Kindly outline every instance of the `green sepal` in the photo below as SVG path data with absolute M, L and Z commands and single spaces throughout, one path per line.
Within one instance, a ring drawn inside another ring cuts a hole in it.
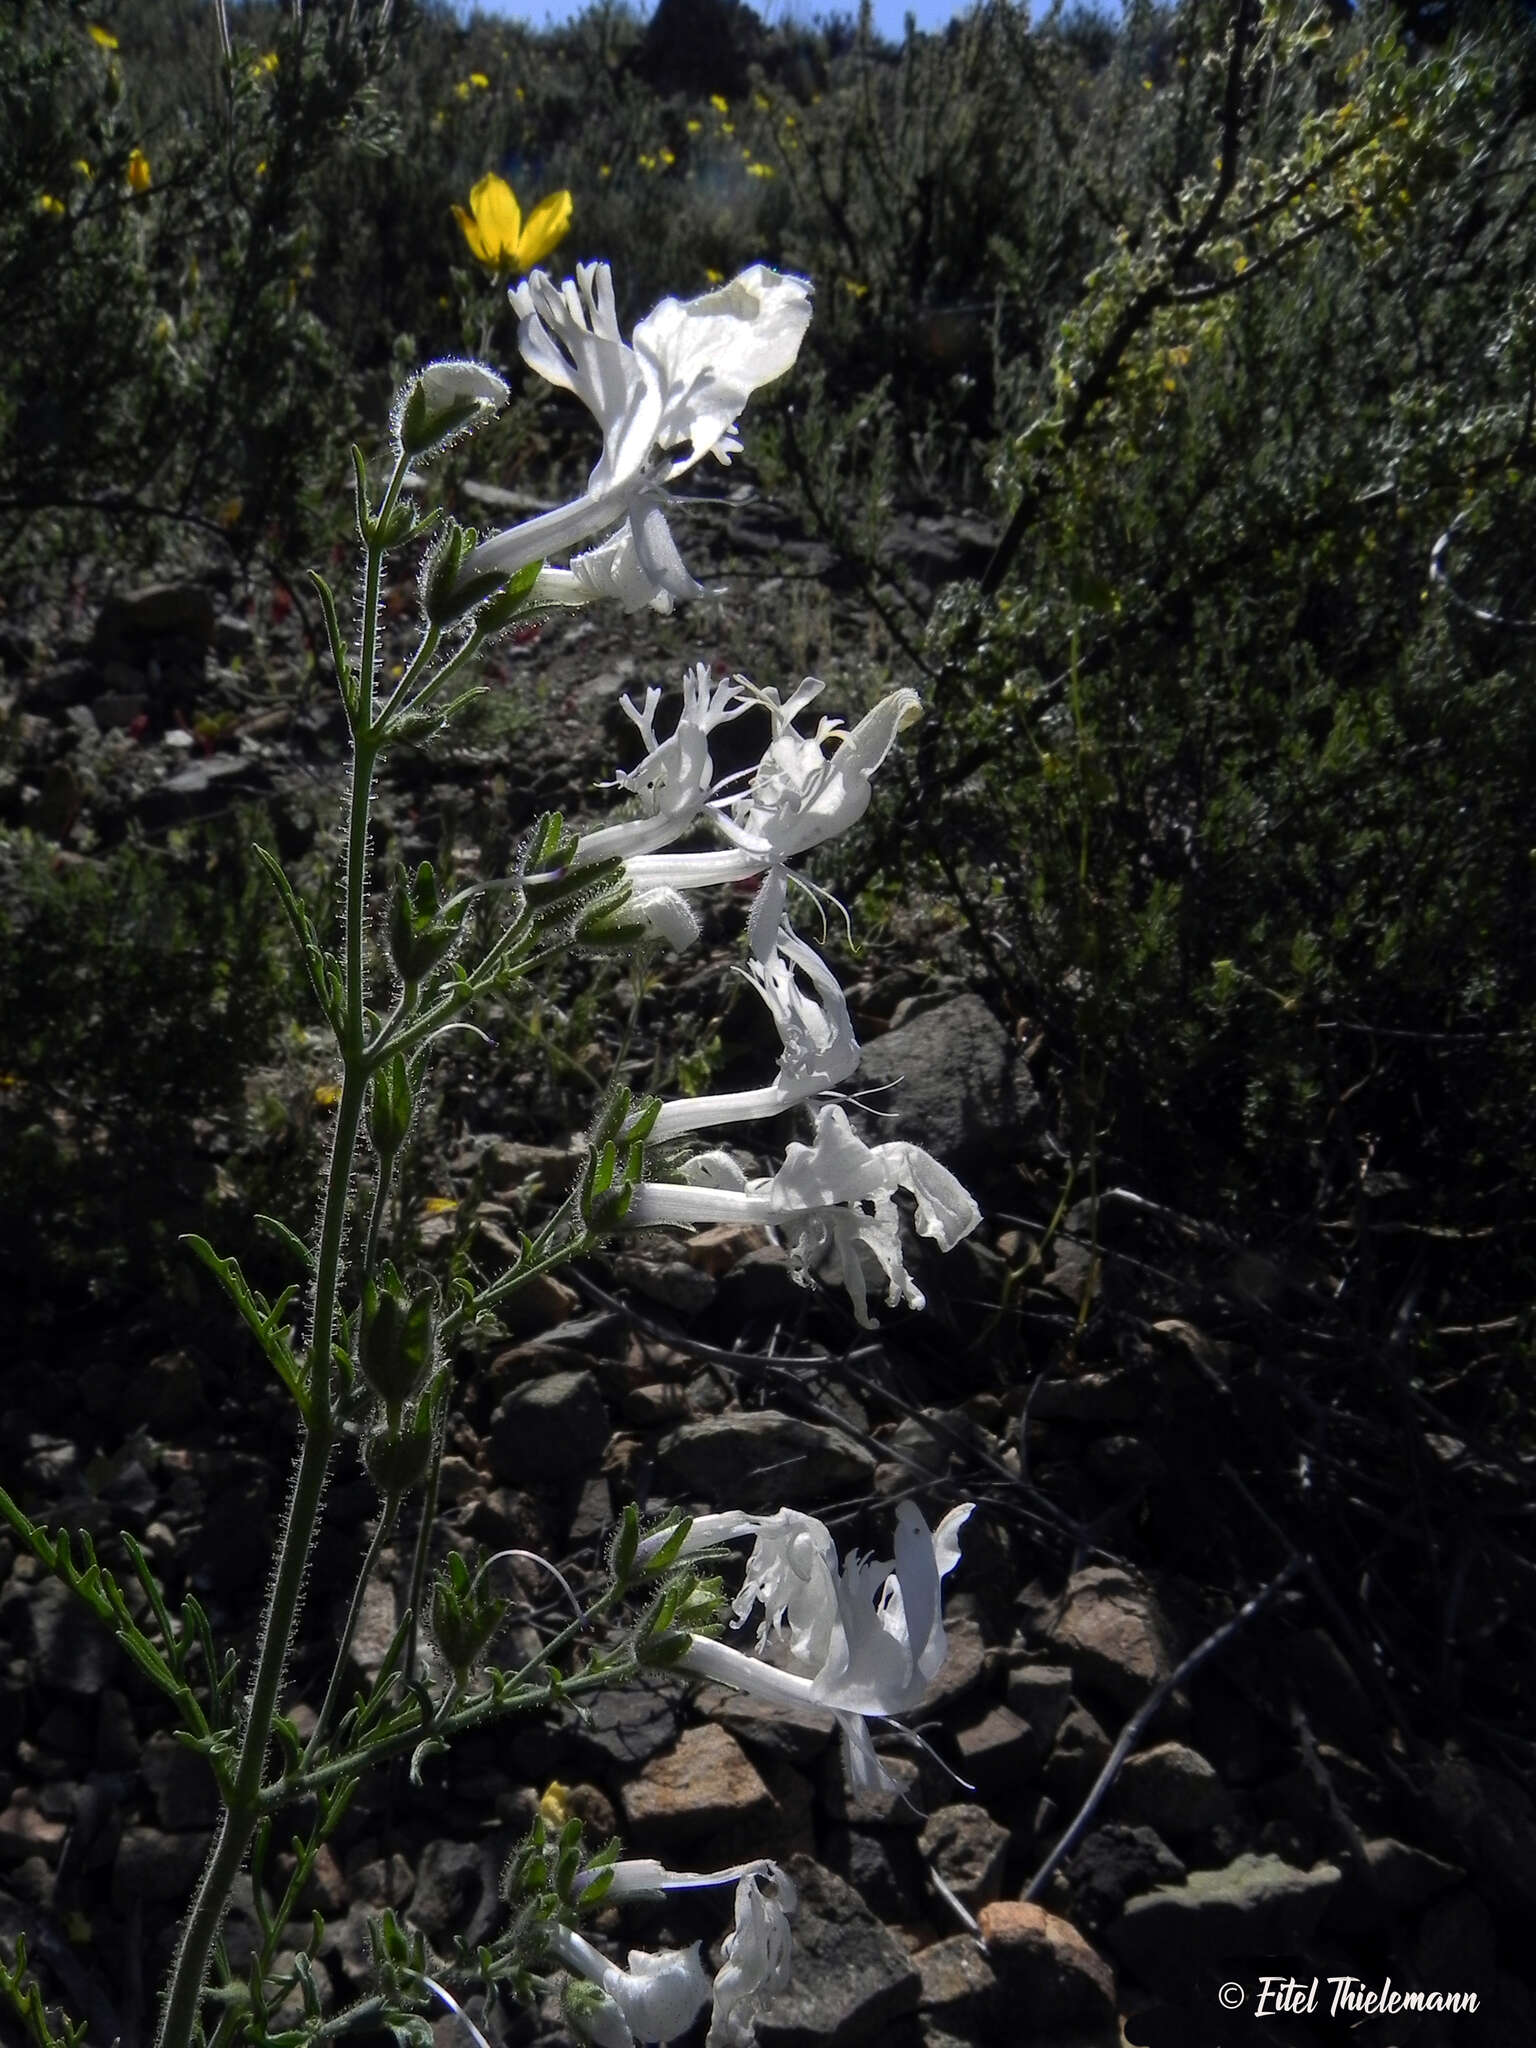
M 529 609 L 529 597 L 544 566 L 543 561 L 535 561 L 517 571 L 506 581 L 501 593 L 484 606 L 476 620 L 476 635 L 482 640 L 488 639 L 511 625 Z
M 357 1362 L 362 1377 L 385 1404 L 393 1434 L 402 1408 L 423 1386 L 433 1364 L 435 1329 L 435 1294 L 429 1287 L 408 1298 L 392 1284 L 393 1274 L 388 1275 L 382 1288 L 370 1279 L 364 1293 Z
M 430 862 L 422 861 L 413 878 L 402 864 L 397 865 L 388 918 L 388 939 L 391 956 L 403 982 L 417 985 L 446 958 L 460 935 L 459 915 L 444 917 L 436 874 Z
M 371 1078 L 369 1100 L 369 1132 L 376 1153 L 386 1162 L 392 1160 L 403 1146 L 409 1129 L 414 1106 L 414 1090 L 404 1054 L 397 1053 L 376 1068 Z
M 622 857 L 613 856 L 603 860 L 577 866 L 558 867 L 526 876 L 522 884 L 522 894 L 530 910 L 541 917 L 568 904 L 578 897 L 611 894 L 620 884 L 628 894 Z
M 387 730 L 391 739 L 415 739 L 444 729 L 455 716 L 471 703 L 490 694 L 487 686 L 475 685 L 463 691 L 443 705 L 409 705 L 402 709 L 389 723 Z

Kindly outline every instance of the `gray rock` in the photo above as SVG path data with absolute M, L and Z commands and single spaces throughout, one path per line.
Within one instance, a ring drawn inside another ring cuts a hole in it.
M 1095 1686 L 1123 1708 L 1133 1709 L 1174 1671 L 1176 1658 L 1171 1630 L 1152 1593 L 1119 1566 L 1090 1566 L 1074 1574 L 1064 1593 L 1061 1611 L 1052 1631 L 1053 1646 L 1082 1682 Z
M 584 1768 L 600 1771 L 613 1768 L 634 1769 L 669 1748 L 677 1737 L 682 1686 L 676 1682 L 655 1680 L 598 1693 L 590 1702 L 579 1726 L 569 1731 L 568 1746 Z
M 798 1892 L 798 1909 L 793 1923 L 794 1967 L 790 1989 L 767 2006 L 756 2027 L 760 2048 L 850 2048 L 879 2038 L 894 2020 L 917 2009 L 922 1978 L 900 1941 L 887 1930 L 846 1882 L 807 1856 L 792 1857 L 787 1870 Z
M 1430 1804 L 1463 1861 L 1501 1894 L 1512 1910 L 1536 1913 L 1536 1831 L 1530 1798 L 1513 1779 L 1451 1753 L 1441 1759 L 1429 1787 Z
M 205 585 L 188 582 L 161 582 L 130 592 L 115 593 L 104 602 L 93 629 L 92 644 L 97 651 L 132 652 L 159 641 L 183 640 L 206 649 L 214 645 L 216 610 L 213 594 Z
M 824 1503 L 829 1497 L 866 1490 L 873 1478 L 874 1455 L 835 1429 L 771 1411 L 730 1413 L 683 1425 L 663 1438 L 658 1448 L 658 1463 L 670 1482 L 693 1495 L 754 1510 L 804 1502 Z
M 1342 1880 L 1338 1866 L 1324 1862 L 1302 1871 L 1273 1856 L 1246 1854 L 1219 1870 L 1192 1872 L 1180 1887 L 1161 1887 L 1132 1900 L 1106 1934 L 1107 1945 L 1134 1972 L 1154 1988 L 1186 1989 L 1196 1970 L 1220 1959 L 1264 1953 L 1287 1954 L 1305 1948 Z
M 172 1831 L 205 1830 L 211 1828 L 218 1815 L 218 1798 L 212 1775 L 205 1760 L 167 1732 L 156 1732 L 143 1744 L 142 1771 L 154 1801 L 160 1826 Z
M 1109 1737 L 1095 1717 L 1082 1705 L 1074 1705 L 1061 1722 L 1042 1774 L 1042 1783 L 1053 1798 L 1064 1801 L 1075 1801 L 1086 1795 L 1108 1758 L 1112 1745 Z
M 879 1136 L 918 1142 L 956 1173 L 997 1163 L 1018 1152 L 1043 1126 L 1043 1108 L 1018 1048 L 979 996 L 968 992 L 917 1016 L 865 1046 L 860 1071 L 861 1089 L 897 1082 L 879 1101 L 893 1116 L 880 1119 Z
M 435 1942 L 451 1948 L 453 1936 L 460 1935 L 472 1946 L 489 1937 L 501 1915 L 498 1887 L 499 1861 L 488 1843 L 433 1840 L 420 1857 L 409 1918 Z
M 1014 1799 L 1028 1789 L 1029 1767 L 1036 1746 L 1029 1726 L 1006 1705 L 996 1704 L 954 1733 L 959 1773 L 987 1799 Z
M 61 1582 L 43 1578 L 30 1588 L 29 1613 L 34 1650 L 32 1668 L 39 1684 L 83 1698 L 94 1698 L 118 1670 L 118 1648 L 105 1628 L 95 1621 Z
M 623 1787 L 621 1795 L 628 1829 L 638 1843 L 652 1845 L 658 1851 L 692 1839 L 764 1823 L 773 1811 L 772 1793 L 742 1748 L 725 1729 L 709 1724 L 685 1730 L 674 1749 L 651 1759 L 637 1777 Z
M 989 2037 L 1001 2016 L 1000 1982 L 979 1943 L 971 1935 L 960 1935 L 934 1943 L 915 1957 L 921 1978 L 920 2010 L 962 2041 Z
M 1063 1421 L 1096 1424 L 1137 1420 L 1145 1404 L 1144 1390 L 1134 1375 L 1124 1369 L 1086 1372 L 1071 1378 L 1058 1375 L 1043 1380 L 1031 1396 L 1028 1412 L 1031 1421 Z
M 1070 1704 L 1072 1675 L 1068 1666 L 1025 1664 L 1014 1666 L 1009 1672 L 1006 1685 L 1007 1704 L 1028 1726 L 1031 1738 L 1030 1767 L 1034 1768 L 1044 1761 Z
M 919 1802 L 920 1766 L 909 1757 L 885 1754 L 880 1758 L 884 1769 L 899 1789 L 891 1792 L 877 1787 L 857 1792 L 850 1781 L 843 1744 L 839 1742 L 824 1760 L 819 1783 L 823 1808 L 832 1818 L 865 1827 L 875 1826 L 917 1829 L 922 1823 L 923 1815 Z
M 920 1920 L 926 1911 L 924 1866 L 912 1835 L 894 1829 L 836 1826 L 826 1831 L 822 1860 L 838 1875 L 846 1880 L 881 1921 L 902 1923 Z
M 1064 1875 L 1075 1918 L 1091 1933 L 1097 1933 L 1117 1918 L 1130 1899 L 1163 1886 L 1182 1883 L 1187 1867 L 1150 1827 L 1110 1824 L 1089 1833 L 1066 1866 Z
M 135 801 L 135 811 L 145 825 L 153 829 L 210 815 L 242 796 L 265 793 L 271 782 L 271 771 L 261 762 L 241 755 L 221 754 L 189 762 L 157 785 L 143 791 Z
M 747 1749 L 793 1763 L 807 1763 L 826 1750 L 837 1725 L 831 1712 L 822 1709 L 771 1704 L 717 1685 L 703 1685 L 694 1696 L 694 1707 L 700 1715 L 727 1728 Z
M 131 1826 L 123 1830 L 112 1870 L 112 1900 L 115 1909 L 124 1913 L 134 1905 L 184 1905 L 207 1857 L 207 1838 L 194 1833 L 172 1833 L 145 1826 Z
M 1329 1930 L 1352 1933 L 1402 1925 L 1407 1918 L 1458 1881 L 1464 1873 L 1426 1851 L 1388 1836 L 1366 1841 L 1363 1867 L 1356 1861 L 1345 1867 L 1343 1884 L 1329 1914 Z
M 1120 1773 L 1116 1789 L 1119 1808 L 1129 1820 L 1140 1821 L 1173 1840 L 1204 1832 L 1231 1816 L 1231 1801 L 1214 1768 L 1205 1757 L 1182 1743 L 1169 1741 L 1128 1758 Z
M 1009 1831 L 992 1819 L 984 1807 L 966 1802 L 940 1808 L 929 1816 L 919 1836 L 919 1849 L 933 1870 L 960 1901 L 974 1912 L 999 1897 L 1010 1843 Z
M 606 1446 L 609 1433 L 608 1415 L 596 1377 L 590 1371 L 555 1372 L 514 1389 L 497 1406 L 491 1416 L 490 1453 L 494 1477 L 514 1483 L 564 1479 L 595 1465 Z

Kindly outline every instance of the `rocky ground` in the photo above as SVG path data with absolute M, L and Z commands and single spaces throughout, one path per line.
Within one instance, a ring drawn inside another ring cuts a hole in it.
M 1065 1180 L 1038 1053 L 979 999 L 945 918 L 913 911 L 848 971 L 868 1082 L 902 1079 L 881 1134 L 917 1138 L 973 1184 L 989 1221 L 962 1252 L 918 1266 L 932 1309 L 865 1338 L 840 1306 L 794 1288 L 782 1252 L 755 1231 L 647 1239 L 519 1297 L 513 1325 L 463 1358 L 444 1479 L 440 1548 L 537 1550 L 581 1584 L 622 1504 L 812 1508 L 850 1542 L 887 1554 L 894 1503 L 977 1501 L 950 1589 L 951 1659 L 917 1720 L 929 1749 L 891 1748 L 906 1797 L 866 1803 L 850 1791 L 830 1725 L 662 1678 L 545 1725 L 510 1725 L 429 1763 L 424 1794 L 393 1776 L 361 1795 L 317 1867 L 294 1943 L 321 1909 L 326 1996 L 362 1988 L 368 1918 L 388 1903 L 442 1946 L 495 1928 L 501 1867 L 547 1786 L 600 1837 L 696 1870 L 764 1852 L 786 1858 L 800 1888 L 794 1988 L 759 2029 L 764 2048 L 855 2048 L 862 2042 L 1164 2048 L 1251 2041 L 1417 2047 L 1536 2039 L 1525 1933 L 1536 1895 L 1521 1644 L 1529 1595 L 1426 1555 L 1414 1532 L 1527 1515 L 1530 1470 L 1421 1400 L 1383 1430 L 1365 1393 L 1386 1366 L 1359 1356 L 1322 1276 L 1108 1184 L 1055 1213 Z M 160 587 L 0 636 L 7 673 L 0 829 L 26 825 L 86 862 L 134 832 L 152 840 L 245 799 L 266 803 L 291 861 L 321 857 L 332 840 L 343 734 L 322 682 L 304 678 L 301 613 L 281 590 L 255 604 L 201 580 Z M 204 1770 L 172 1737 L 160 1698 L 30 1557 L 0 1540 L 0 1936 L 24 1931 L 45 1980 L 101 2042 L 140 2043 L 211 1816 Z M 827 554 L 751 491 L 702 518 L 690 557 L 736 593 L 678 623 L 572 620 L 502 653 L 492 702 L 459 737 L 396 762 L 381 797 L 380 860 L 456 850 L 466 872 L 546 805 L 588 810 L 624 739 L 615 699 L 703 655 L 783 686 L 811 667 L 847 684 L 886 651 L 827 579 Z M 27 1336 L 4 1380 L 5 1482 L 40 1516 L 143 1541 L 176 1598 L 195 1589 L 222 1640 L 247 1644 L 292 1447 L 288 1419 L 232 1336 L 127 1350 L 86 1318 L 62 1352 Z M 573 1159 L 532 1099 L 544 1070 L 522 1050 L 452 1067 L 409 1218 L 423 1262 L 466 1250 L 490 1271 Z M 376 1500 L 349 1446 L 339 1456 L 293 1684 L 296 1718 L 313 1711 Z M 652 993 L 659 1012 L 722 1038 L 714 1068 L 763 1057 L 721 990 L 739 943 L 739 904 Z M 1333 1977 L 1479 1995 L 1475 2015 L 1328 2013 Z M 969 566 L 983 534 L 914 517 L 896 535 L 909 574 L 932 582 Z M 717 1904 L 613 1915 L 614 1939 L 651 1946 L 720 1933 Z M 355 1655 L 365 1675 L 394 1629 L 411 1556 L 387 1549 Z M 1262 1974 L 1323 1979 L 1313 2010 L 1254 2016 Z M 529 1650 L 558 1612 L 529 1576 L 512 1641 Z M 600 1081 L 618 1056 L 612 1028 L 563 1055 Z M 559 2037 L 549 2009 L 498 2023 L 515 2040 Z M 253 1924 L 248 1897 L 229 1934 L 236 1966 Z

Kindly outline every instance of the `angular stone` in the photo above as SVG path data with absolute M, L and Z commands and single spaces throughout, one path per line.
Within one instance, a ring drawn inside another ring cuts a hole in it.
M 17 1789 L 0 1817 L 0 1863 L 18 1864 L 33 1856 L 41 1856 L 49 1865 L 56 1861 L 67 1832 L 67 1823 L 41 1812 L 33 1788 L 24 1786 Z
M 1111 1824 L 1096 1829 L 1083 1840 L 1065 1868 L 1065 1878 L 1073 1904 L 1073 1916 L 1089 1933 L 1097 1933 L 1119 1916 L 1129 1899 L 1161 1886 L 1182 1883 L 1187 1868 L 1151 1828 Z
M 1173 1840 L 1204 1832 L 1230 1816 L 1232 1802 L 1213 1767 L 1206 1758 L 1184 1744 L 1169 1741 L 1130 1757 L 1122 1767 L 1117 1786 L 1118 1806 L 1128 1818 L 1145 1824 Z
M 1145 1396 L 1133 1373 L 1122 1370 L 1084 1373 L 1073 1378 L 1054 1376 L 1042 1381 L 1029 1402 L 1030 1421 L 1065 1421 L 1095 1424 L 1134 1421 L 1142 1412 Z
M 880 1826 L 916 1829 L 922 1825 L 923 1814 L 918 1801 L 920 1774 L 918 1763 L 907 1757 L 882 1754 L 881 1764 L 898 1789 L 891 1791 L 877 1786 L 856 1791 L 850 1779 L 844 1747 L 840 1741 L 823 1761 L 820 1783 L 822 1805 L 831 1818 L 861 1826 Z
M 207 1838 L 195 1833 L 170 1833 L 148 1826 L 125 1827 L 115 1857 L 112 1878 L 112 1899 L 115 1910 L 126 1912 L 134 1904 L 183 1906 L 207 1858 Z
M 493 1474 L 497 1479 L 515 1484 L 561 1480 L 597 1466 L 609 1438 L 609 1418 L 596 1377 L 589 1371 L 555 1372 L 528 1382 L 509 1393 L 492 1412 L 490 1448 Z
M 766 1820 L 772 1811 L 772 1797 L 766 1784 L 738 1743 L 725 1729 L 708 1724 L 685 1730 L 672 1750 L 651 1760 L 621 1794 L 627 1824 L 637 1840 L 659 1849 L 737 1826 Z
M 1028 1725 L 1031 1738 L 1030 1766 L 1034 1767 L 1044 1761 L 1070 1704 L 1072 1676 L 1067 1666 L 1026 1664 L 1013 1667 L 1008 1674 L 1006 1686 L 1007 1705 Z
M 671 1746 L 677 1735 L 682 1688 L 675 1681 L 653 1681 L 596 1694 L 579 1725 L 569 1731 L 569 1747 L 585 1767 L 601 1772 L 608 1768 L 633 1769 L 649 1762 Z
M 1123 1708 L 1132 1709 L 1171 1674 L 1177 1662 L 1172 1633 L 1152 1594 L 1119 1566 L 1090 1566 L 1073 1575 L 1066 1588 L 1061 1612 L 1052 1631 L 1053 1647 L 1069 1662 L 1080 1681 L 1095 1686 Z
M 1030 1761 L 1035 1747 L 1029 1727 L 1007 1705 L 996 1704 L 975 1720 L 955 1731 L 954 1739 L 960 1775 L 985 1798 L 1012 1798 L 1024 1793 Z
M 987 1957 L 975 1939 L 967 1934 L 934 1943 L 917 1954 L 916 1961 L 921 1979 L 920 2010 L 962 2040 L 989 2038 L 1000 2015 L 1000 1983 Z
M 860 1071 L 861 1089 L 899 1080 L 888 1101 L 892 1115 L 881 1120 L 879 1136 L 918 1142 L 953 1171 L 963 1173 L 967 1167 L 990 1166 L 1021 1148 L 1043 1123 L 1043 1107 L 1019 1048 L 979 996 L 967 992 L 922 1013 L 866 1045 Z
M 1108 1758 L 1112 1745 L 1109 1737 L 1094 1716 L 1082 1705 L 1074 1705 L 1062 1721 L 1042 1774 L 1042 1784 L 1055 1799 L 1070 1801 L 1086 1795 Z
M 145 1780 L 154 1799 L 159 1825 L 172 1831 L 207 1830 L 213 1826 L 219 1811 L 218 1794 L 206 1761 L 167 1732 L 155 1732 L 144 1744 L 141 1766 Z
M 748 1511 L 808 1501 L 815 1502 L 868 1489 L 876 1465 L 873 1455 L 839 1431 L 773 1411 L 737 1412 L 683 1425 L 662 1439 L 657 1452 L 659 1466 L 674 1485 L 706 1501 L 725 1500 Z
M 912 1835 L 893 1829 L 836 1826 L 826 1831 L 821 1861 L 851 1885 L 862 1900 L 883 1922 L 909 1923 L 923 1918 L 926 1908 L 924 1867 Z
M 437 1840 L 428 1843 L 419 1861 L 409 1917 L 434 1941 L 451 1948 L 453 1936 L 462 1936 L 472 1947 L 489 1936 L 502 1915 L 498 1891 L 499 1859 L 487 1843 Z
M 961 1803 L 940 1808 L 929 1816 L 919 1836 L 919 1849 L 934 1871 L 962 1904 L 974 1912 L 999 1897 L 1010 1840 L 1010 1832 L 992 1819 L 983 1806 Z
M 204 585 L 186 582 L 162 582 L 109 596 L 98 615 L 92 637 L 93 648 L 99 652 L 108 649 L 127 649 L 166 639 L 184 639 L 209 649 L 214 641 L 216 614 L 213 593 Z
M 979 1624 L 972 1619 L 958 1618 L 946 1623 L 946 1653 L 943 1665 L 933 1679 L 917 1711 L 922 1717 L 945 1713 L 969 1693 L 980 1682 L 985 1670 L 986 1644 Z
M 1245 1854 L 1222 1869 L 1192 1872 L 1180 1887 L 1162 1887 L 1131 1900 L 1106 1935 L 1107 1946 L 1147 1984 L 1172 1991 L 1189 1984 L 1193 1972 L 1215 1960 L 1257 1954 L 1290 1954 L 1304 1950 L 1342 1880 L 1338 1866 L 1324 1862 L 1302 1871 L 1272 1855 Z
M 1031 2028 L 1041 2033 L 1073 2026 L 1101 2026 L 1114 2022 L 1117 2012 L 1114 1969 L 1069 1922 L 1034 1904 L 1006 1900 L 986 1906 L 979 1917 L 990 1960 L 1011 2008 L 1028 2014 Z
M 748 1749 L 797 1764 L 811 1762 L 827 1748 L 837 1725 L 830 1710 L 768 1703 L 719 1685 L 705 1684 L 694 1695 L 694 1708 L 701 1716 L 728 1729 Z
M 1339 1932 L 1364 1932 L 1380 1927 L 1397 1927 L 1460 1879 L 1465 1873 L 1424 1850 L 1387 1836 L 1366 1841 L 1363 1869 L 1356 1862 L 1345 1867 L 1343 1884 L 1329 1914 L 1329 1928 Z
M 922 1977 L 897 1937 L 887 1930 L 846 1882 L 809 1857 L 795 1856 L 786 1867 L 799 1897 L 793 1925 L 794 1963 L 790 1988 L 767 2005 L 757 2024 L 758 2048 L 850 2048 L 879 2039 L 894 2020 L 917 2009 Z

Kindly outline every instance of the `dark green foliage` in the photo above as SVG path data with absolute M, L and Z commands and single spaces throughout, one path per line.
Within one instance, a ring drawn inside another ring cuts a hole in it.
M 1139 1183 L 1181 1206 L 1332 1223 L 1393 1190 L 1421 1227 L 1487 1228 L 1505 1264 L 1532 1164 L 1529 1106 L 1536 1077 L 1536 952 L 1529 797 L 1536 771 L 1536 696 L 1530 688 L 1532 292 L 1536 259 L 1529 176 L 1536 137 L 1512 48 L 1413 56 L 1368 24 L 1312 51 L 1271 42 L 1262 81 L 1245 77 L 1241 168 L 1215 233 L 1188 269 L 1161 268 L 1158 190 L 1205 159 L 1208 184 L 1184 185 L 1184 218 L 1208 196 L 1220 116 L 1191 111 L 1195 142 L 1176 151 L 1180 115 L 1151 91 L 1121 196 L 1127 233 L 1067 319 L 1037 424 L 1001 452 L 1005 500 L 1030 514 L 997 602 L 955 589 L 934 621 L 938 708 L 926 764 L 944 846 L 970 873 L 974 927 L 1011 1001 L 1043 1024 L 1060 1058 L 1080 1144 L 1134 1160 Z M 1085 418 L 1073 410 L 1141 294 L 1157 294 Z M 1191 71 L 1222 50 L 1199 11 L 1180 15 Z
M 42 1311 L 91 1314 L 152 1296 L 192 1270 L 176 1234 L 207 1223 L 219 1166 L 240 1136 L 247 1073 L 272 1048 L 279 1022 L 296 997 L 275 900 L 247 851 L 250 833 L 233 817 L 155 853 L 131 843 L 98 860 L 67 859 L 42 840 L 20 834 L 0 846 L 0 1212 L 0 1278 L 14 1328 Z

